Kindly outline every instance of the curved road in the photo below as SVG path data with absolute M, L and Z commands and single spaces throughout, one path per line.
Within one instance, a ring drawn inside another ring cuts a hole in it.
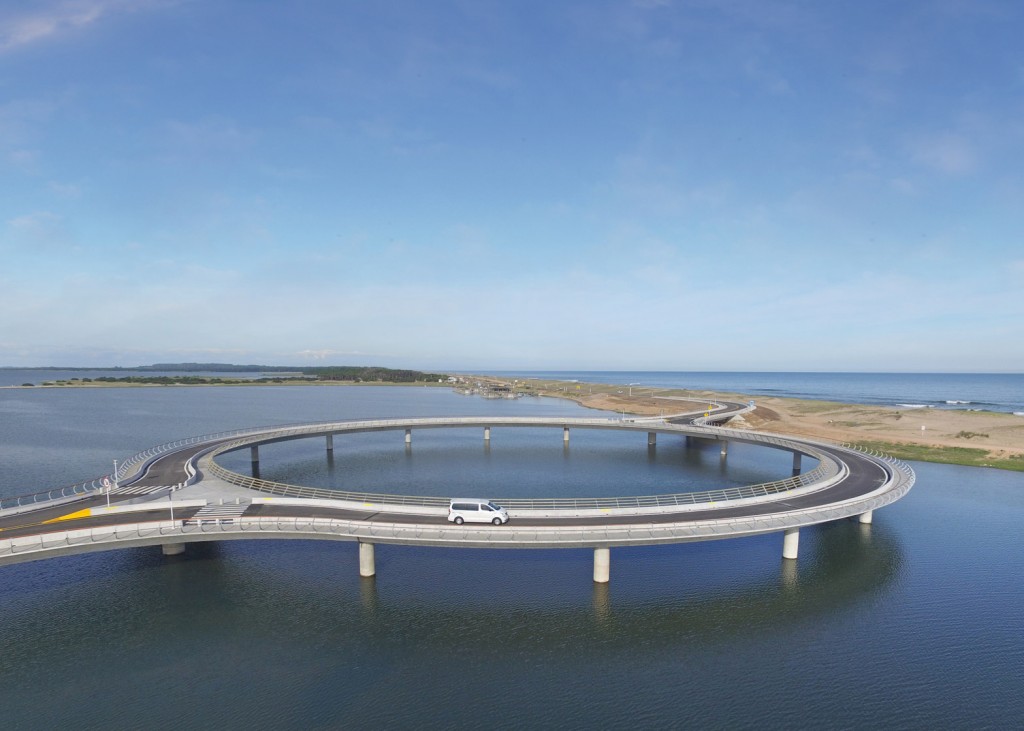
M 420 536 L 424 543 L 440 545 L 487 546 L 502 545 L 521 547 L 553 545 L 550 530 L 580 531 L 579 545 L 618 545 L 696 540 L 786 529 L 769 524 L 688 538 L 680 532 L 667 538 L 642 538 L 629 533 L 623 538 L 613 539 L 587 530 L 669 526 L 680 528 L 717 521 L 764 520 L 773 516 L 807 514 L 795 525 L 806 525 L 865 512 L 859 505 L 848 505 L 876 493 L 887 483 L 901 491 L 882 503 L 900 498 L 913 484 L 912 472 L 908 478 L 886 461 L 838 447 L 786 438 L 799 452 L 801 443 L 845 466 L 848 473 L 835 484 L 818 490 L 802 490 L 758 502 L 740 501 L 722 505 L 666 511 L 553 516 L 513 512 L 513 522 L 481 536 L 479 528 L 453 529 L 444 516 L 417 514 L 392 507 L 387 510 L 340 505 L 252 503 L 240 509 L 237 517 L 260 520 L 324 520 L 353 524 L 341 539 L 354 540 L 361 524 L 372 533 L 376 527 L 391 527 L 392 535 L 376 534 L 376 542 L 417 543 L 415 539 L 397 535 L 405 528 L 423 527 L 446 534 L 437 539 Z M 229 436 L 172 450 L 151 459 L 143 472 L 120 486 L 131 489 L 132 495 L 94 495 L 69 503 L 47 506 L 14 515 L 0 515 L 0 541 L 26 536 L 60 533 L 73 529 L 135 524 L 170 520 L 170 503 L 157 500 L 126 514 L 89 509 L 139 498 L 138 493 L 151 490 L 157 498 L 169 495 L 164 486 L 185 482 L 189 467 L 214 450 L 241 441 L 235 449 L 261 443 L 343 432 L 332 424 L 322 432 L 295 434 L 295 427 L 251 433 L 248 438 Z M 691 415 L 671 420 L 681 426 L 670 428 L 668 423 L 641 419 L 618 422 L 607 420 L 562 420 L 567 427 L 612 428 L 671 433 L 703 418 Z M 536 528 L 549 533 L 510 541 L 502 540 L 500 531 Z M 693 436 L 743 440 L 744 432 L 705 430 Z M 173 511 L 177 525 L 194 517 L 201 507 L 181 505 Z M 729 403 L 706 421 L 718 421 L 746 409 L 746 405 Z M 541 425 L 537 419 L 518 424 L 506 419 L 480 420 L 471 425 L 489 423 L 500 426 Z M 452 425 L 410 420 L 416 429 Z M 0 551 L 0 564 L 19 559 L 13 554 L 6 559 Z M 836 504 L 846 504 L 843 514 L 835 515 Z M 49 523 L 70 513 L 77 518 Z M 388 426 L 362 428 L 403 428 L 388 421 Z M 202 484 L 203 474 L 198 474 L 196 482 Z M 542 425 L 555 426 L 556 419 Z

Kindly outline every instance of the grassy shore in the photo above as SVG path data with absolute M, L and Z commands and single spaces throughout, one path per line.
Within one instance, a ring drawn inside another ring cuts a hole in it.
M 755 399 L 757 408 L 752 412 L 734 418 L 728 423 L 731 428 L 751 429 L 852 444 L 886 453 L 901 459 L 1024 471 L 1024 417 L 995 412 L 936 409 L 906 409 L 773 397 L 752 397 L 742 394 L 676 389 L 662 389 L 612 384 L 593 384 L 531 379 L 514 383 L 516 390 L 531 394 L 569 399 L 588 407 L 634 415 L 664 415 L 700 410 L 716 399 L 744 402 Z M 494 378 L 472 377 L 476 380 L 495 382 Z

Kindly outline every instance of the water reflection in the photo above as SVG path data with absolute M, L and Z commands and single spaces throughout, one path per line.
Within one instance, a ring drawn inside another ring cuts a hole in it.
M 593 612 L 595 621 L 600 625 L 604 625 L 608 623 L 612 616 L 611 608 L 610 583 L 606 582 L 600 583 L 595 582 L 593 586 Z
M 359 580 L 359 591 L 362 608 L 366 616 L 370 619 L 375 618 L 379 612 L 379 598 L 377 588 L 376 576 L 365 577 L 360 575 Z
M 780 577 L 782 590 L 790 592 L 798 589 L 798 560 L 784 559 L 780 562 Z
M 746 635 L 798 625 L 808 619 L 847 610 L 884 590 L 901 571 L 902 551 L 897 537 L 885 528 L 846 521 L 810 529 L 799 560 L 782 562 L 779 575 L 749 572 L 715 579 L 715 561 L 690 545 L 678 553 L 681 560 L 697 559 L 699 564 L 678 567 L 679 575 L 665 579 L 680 589 L 657 596 L 658 587 L 630 581 L 629 572 L 645 569 L 642 563 L 673 547 L 654 547 L 638 557 L 623 555 L 634 549 L 612 549 L 612 585 L 592 584 L 589 608 L 578 598 L 553 607 L 545 595 L 546 580 L 559 581 L 558 571 L 587 574 L 590 551 L 497 551 L 517 555 L 494 564 L 486 550 L 397 548 L 378 578 L 358 578 L 350 544 L 279 541 L 189 544 L 188 554 L 168 560 L 154 547 L 51 560 L 56 574 L 29 593 L 4 595 L 2 608 L 9 624 L 19 629 L 5 638 L 6 677 L 22 661 L 62 652 L 65 647 L 132 637 L 145 642 L 174 641 L 160 633 L 196 632 L 188 623 L 240 621 L 257 633 L 302 622 L 300 635 L 315 634 L 339 641 L 346 631 L 368 631 L 367 640 L 391 643 L 400 635 L 422 646 L 456 646 L 475 653 L 493 650 L 493 628 L 503 628 L 505 645 L 517 652 L 539 652 L 552 642 L 598 642 L 605 649 L 699 640 L 703 635 Z M 761 547 L 739 546 L 758 572 L 763 568 Z M 3 569 L 14 580 L 37 569 L 25 565 Z M 476 584 L 481 590 L 467 595 L 462 587 Z M 411 568 L 426 572 L 409 579 Z M 437 586 L 455 576 L 449 587 Z M 665 563 L 650 570 L 665 571 Z M 542 576 L 550 568 L 557 576 Z

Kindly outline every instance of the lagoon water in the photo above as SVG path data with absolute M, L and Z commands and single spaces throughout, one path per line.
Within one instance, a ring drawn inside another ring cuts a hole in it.
M 605 588 L 591 583 L 591 551 L 468 550 L 378 546 L 376 580 L 359 579 L 355 544 L 324 541 L 246 541 L 192 545 L 183 557 L 164 558 L 156 548 L 117 551 L 0 567 L 0 713 L 8 729 L 96 728 L 612 728 L 1014 728 L 1024 726 L 1024 538 L 1024 474 L 916 463 L 917 485 L 905 499 L 876 513 L 871 527 L 848 521 L 802 530 L 799 561 L 782 561 L 780 536 L 612 551 L 612 580 Z M 108 473 L 112 460 L 176 438 L 235 428 L 312 420 L 472 414 L 593 415 L 573 404 L 549 400 L 487 401 L 439 389 L 287 387 L 0 390 L 0 494 L 11 496 Z M 477 431 L 414 433 L 412 453 L 405 453 L 400 433 L 344 444 L 336 438 L 334 466 L 328 465 L 320 444 L 298 442 L 260 452 L 265 476 L 330 486 L 511 495 L 557 490 L 560 495 L 660 490 L 667 485 L 772 479 L 789 461 L 763 450 L 732 450 L 724 468 L 716 454 L 662 438 L 653 457 L 640 436 L 575 432 L 566 453 L 559 434 L 495 429 L 489 453 Z

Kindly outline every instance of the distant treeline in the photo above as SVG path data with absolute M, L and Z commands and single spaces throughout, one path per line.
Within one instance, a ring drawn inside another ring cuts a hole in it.
M 396 382 L 437 381 L 447 379 L 447 374 L 430 373 L 407 369 L 394 369 L 372 366 L 331 366 L 315 367 L 259 365 L 255 364 L 241 365 L 236 364 L 187 362 L 183 363 L 159 363 L 151 365 L 128 367 L 119 366 L 109 367 L 93 367 L 49 366 L 18 369 L 38 371 L 106 371 L 130 373 L 164 372 L 175 373 L 278 373 L 297 378 L 301 374 L 305 379 Z M 138 376 L 83 378 L 70 380 L 87 382 L 94 380 L 101 382 L 196 383 L 221 382 L 225 379 L 213 379 L 188 375 L 182 376 Z
M 139 375 L 85 377 L 44 383 L 44 385 L 69 385 L 95 383 L 116 383 L 170 385 L 240 384 L 324 381 L 377 382 L 398 383 L 435 382 L 447 379 L 447 374 L 428 373 L 406 369 L 392 369 L 380 367 L 342 366 L 310 367 L 306 368 L 271 366 L 237 366 L 222 364 L 159 364 L 135 368 L 117 368 L 123 372 L 143 372 Z M 197 371 L 209 373 L 254 373 L 277 374 L 270 377 L 238 379 L 229 377 L 188 375 Z M 147 375 L 146 371 L 173 371 L 173 375 Z
M 329 366 L 325 367 L 302 368 L 301 372 L 307 376 L 314 376 L 321 380 L 370 381 L 392 382 L 397 383 L 424 381 L 436 381 L 446 379 L 448 375 L 421 372 L 413 370 L 401 369 L 391 369 L 379 367 Z
M 446 374 L 427 373 L 408 369 L 393 369 L 381 367 L 349 366 L 300 367 L 290 366 L 241 365 L 217 363 L 165 363 L 139 367 L 140 371 L 188 372 L 222 372 L 233 373 L 250 372 L 302 374 L 307 377 L 315 377 L 322 380 L 372 381 L 396 382 L 436 381 L 447 378 Z
M 127 383 L 165 385 L 201 385 L 216 384 L 221 385 L 254 383 L 252 379 L 239 380 L 241 379 L 213 378 L 181 375 L 165 376 L 136 376 L 114 377 L 106 376 L 93 379 L 82 377 L 81 382 L 86 383 L 90 382 L 103 383 Z M 270 380 L 281 382 L 288 379 L 275 378 Z M 74 381 L 80 379 L 70 379 Z M 58 384 L 63 383 L 58 380 Z

